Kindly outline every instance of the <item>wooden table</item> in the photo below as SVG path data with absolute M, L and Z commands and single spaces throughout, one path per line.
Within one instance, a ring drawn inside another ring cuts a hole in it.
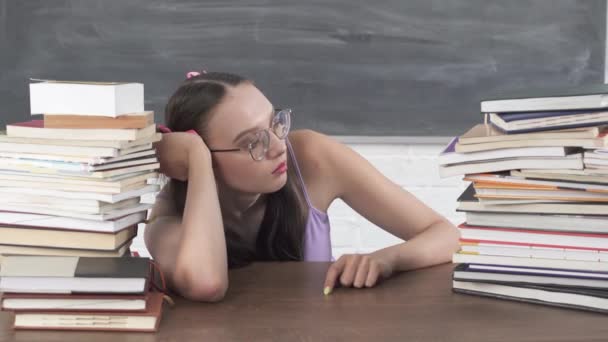
M 451 272 L 453 265 L 448 264 L 398 275 L 374 288 L 361 290 L 338 288 L 328 297 L 321 295 L 327 263 L 260 263 L 230 272 L 230 290 L 222 303 L 212 304 L 197 303 L 178 299 L 175 308 L 165 307 L 159 333 L 116 333 L 11 331 L 9 313 L 0 312 L 0 341 L 82 341 L 86 342 L 107 341 L 115 342 L 128 341 L 322 341 L 487 341 L 608 341 L 608 316 L 600 314 L 451 293 Z

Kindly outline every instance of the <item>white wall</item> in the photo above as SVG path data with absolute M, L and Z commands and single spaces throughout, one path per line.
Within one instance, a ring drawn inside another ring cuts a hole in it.
M 414 194 L 425 203 L 456 224 L 463 222 L 463 215 L 455 212 L 456 199 L 464 188 L 464 183 L 459 176 L 443 179 L 438 178 L 437 163 L 437 156 L 444 147 L 444 143 L 419 143 L 391 142 L 390 144 L 362 143 L 349 143 L 348 145 L 367 159 L 386 176 L 394 182 Z M 334 257 L 338 257 L 345 253 L 365 253 L 397 243 L 400 240 L 385 232 L 360 216 L 341 201 L 337 201 L 330 207 L 329 212 L 332 228 L 331 234 Z M 142 255 L 148 255 L 142 240 L 143 234 L 142 226 L 132 248 Z

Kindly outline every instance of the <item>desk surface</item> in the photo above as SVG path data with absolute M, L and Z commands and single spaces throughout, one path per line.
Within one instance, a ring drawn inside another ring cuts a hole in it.
M 110 341 L 114 342 L 161 341 L 323 341 L 379 341 L 383 340 L 402 341 L 580 341 L 606 341 L 608 337 L 607 315 L 451 293 L 451 272 L 453 265 L 446 265 L 400 274 L 372 289 L 336 289 L 332 295 L 326 297 L 321 294 L 327 263 L 260 263 L 230 272 L 230 290 L 222 303 L 212 304 L 196 303 L 178 299 L 175 308 L 165 307 L 159 333 L 135 333 L 49 332 L 17 331 L 10 330 L 10 315 L 0 311 L 0 341 Z

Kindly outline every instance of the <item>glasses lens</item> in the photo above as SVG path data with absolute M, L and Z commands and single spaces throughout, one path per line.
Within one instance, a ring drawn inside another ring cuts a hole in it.
M 249 149 L 251 156 L 254 160 L 259 161 L 264 159 L 268 150 L 269 144 L 269 136 L 267 131 L 260 131 L 256 133 L 256 138 L 249 145 Z
M 278 138 L 283 139 L 286 137 L 289 132 L 290 126 L 290 118 L 291 110 L 287 109 L 283 109 L 276 113 L 273 122 L 273 131 L 277 136 Z

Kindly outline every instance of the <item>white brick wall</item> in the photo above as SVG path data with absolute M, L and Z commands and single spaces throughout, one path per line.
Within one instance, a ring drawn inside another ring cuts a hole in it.
M 387 144 L 365 143 L 347 143 L 351 147 L 369 161 L 385 175 L 394 182 L 415 195 L 425 203 L 455 224 L 459 223 L 464 220 L 464 215 L 455 211 L 457 197 L 465 189 L 461 177 L 455 177 L 439 179 L 436 160 L 439 153 L 444 147 L 444 143 L 393 143 Z M 367 253 L 400 242 L 398 238 L 384 231 L 362 217 L 341 201 L 337 199 L 328 210 L 332 227 L 331 233 L 333 252 L 336 258 L 345 253 Z M 133 244 L 133 249 L 137 251 L 142 255 L 148 255 L 143 242 L 143 225 L 140 225 L 140 231 Z M 153 201 L 149 198 L 144 201 Z

